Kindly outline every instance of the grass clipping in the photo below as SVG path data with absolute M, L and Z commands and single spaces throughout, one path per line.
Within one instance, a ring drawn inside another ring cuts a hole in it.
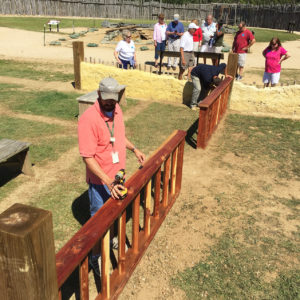
M 277 113 L 278 114 L 294 116 L 300 116 L 300 105 L 299 101 L 300 95 L 300 85 L 294 85 L 281 87 L 267 88 L 264 89 L 246 85 L 235 81 L 233 88 L 230 104 L 231 109 L 243 112 Z
M 192 89 L 192 83 L 176 79 L 170 76 L 164 75 L 158 75 L 148 72 L 136 70 L 124 70 L 111 66 L 99 64 L 91 64 L 83 62 L 81 64 L 81 88 L 86 91 L 92 91 L 97 89 L 100 81 L 106 77 L 113 77 L 121 84 L 126 86 L 126 97 L 136 99 L 158 101 L 168 101 L 178 103 L 182 103 L 184 99 L 187 101 L 191 99 Z

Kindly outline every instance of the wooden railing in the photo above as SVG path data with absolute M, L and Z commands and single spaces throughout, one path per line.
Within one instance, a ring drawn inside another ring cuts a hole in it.
M 146 162 L 143 167 L 135 172 L 127 181 L 128 195 L 124 200 L 116 200 L 110 199 L 66 244 L 56 255 L 57 278 L 60 298 L 62 285 L 76 268 L 79 267 L 80 299 L 89 299 L 88 256 L 92 248 L 100 241 L 101 245 L 101 291 L 95 299 L 116 299 L 122 290 L 156 233 L 180 192 L 181 186 L 185 135 L 186 131 L 175 131 Z M 117 266 L 114 270 L 110 264 L 110 228 L 116 221 L 118 225 L 118 257 Z M 126 229 L 126 210 L 132 202 L 132 236 L 129 249 L 125 251 Z M 143 208 L 143 222 L 140 221 L 140 208 L 141 204 Z
M 199 112 L 198 132 L 197 139 L 197 148 L 205 148 L 211 136 L 216 129 L 226 111 L 233 83 L 233 78 L 229 77 L 226 77 L 217 88 L 216 88 L 202 101 L 199 104 L 200 111 Z

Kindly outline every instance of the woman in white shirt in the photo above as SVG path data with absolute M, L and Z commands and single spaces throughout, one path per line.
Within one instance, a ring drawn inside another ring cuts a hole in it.
M 131 39 L 131 32 L 128 30 L 123 30 L 122 33 L 123 40 L 118 43 L 115 49 L 114 54 L 115 57 L 118 63 L 120 68 L 127 69 L 128 65 L 133 68 L 137 65 L 136 55 L 134 42 Z

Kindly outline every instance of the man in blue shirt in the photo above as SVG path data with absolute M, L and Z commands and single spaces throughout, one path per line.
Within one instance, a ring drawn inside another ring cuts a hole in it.
M 198 100 L 203 100 L 206 96 L 210 88 L 214 85 L 220 85 L 221 79 L 217 77 L 220 73 L 224 71 L 225 76 L 227 76 L 226 64 L 223 63 L 218 66 L 209 65 L 205 64 L 200 64 L 193 68 L 191 72 L 191 76 L 193 84 L 193 89 L 192 98 L 190 106 L 191 110 L 196 110 L 198 105 Z
M 174 20 L 170 23 L 169 24 L 166 30 L 166 32 L 168 40 L 168 50 L 170 51 L 174 51 L 179 52 L 180 50 L 180 39 L 184 32 L 184 28 L 183 24 L 179 21 L 179 16 L 178 14 L 174 14 Z M 173 58 L 173 65 L 171 61 L 172 59 L 170 56 L 168 59 L 168 63 L 167 67 L 168 71 L 172 65 L 172 70 L 176 70 L 176 68 L 178 64 L 178 58 Z

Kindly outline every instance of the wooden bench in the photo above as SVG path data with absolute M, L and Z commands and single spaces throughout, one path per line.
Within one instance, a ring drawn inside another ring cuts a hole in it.
M 18 164 L 18 169 L 26 175 L 33 175 L 33 172 L 31 163 L 29 155 L 29 149 L 30 143 L 18 141 L 7 139 L 1 139 L 0 142 L 0 164 L 14 165 Z
M 94 104 L 98 97 L 98 93 L 96 89 L 95 91 L 90 92 L 79 97 L 77 99 L 79 107 L 79 113 L 78 118 L 80 117 L 85 110 L 89 107 Z M 118 102 L 121 103 L 119 102 L 123 101 L 122 104 L 126 103 L 125 92 L 125 88 L 119 92 L 119 98 Z
M 206 58 L 217 59 L 219 65 L 221 59 L 224 59 L 224 53 L 220 53 L 204 52 L 194 51 L 194 55 L 196 58 L 197 66 L 200 57 L 202 58 Z M 174 51 L 169 51 L 165 50 L 167 51 L 159 51 L 160 61 L 159 73 L 161 74 L 162 61 L 164 57 L 179 57 L 180 59 L 180 52 Z

